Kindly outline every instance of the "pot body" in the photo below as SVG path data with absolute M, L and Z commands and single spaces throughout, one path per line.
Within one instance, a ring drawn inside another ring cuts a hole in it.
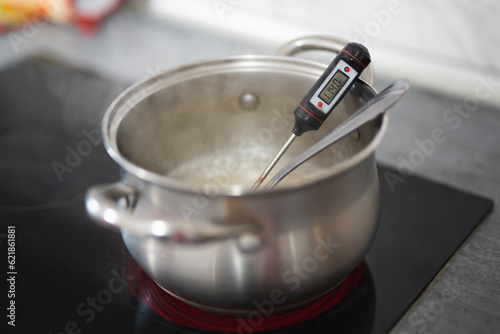
M 374 152 L 386 125 L 386 115 L 368 124 L 300 167 L 273 190 L 247 192 L 268 162 L 288 137 L 293 126 L 293 109 L 323 71 L 325 66 L 311 62 L 279 56 L 242 56 L 195 63 L 158 75 L 132 87 L 121 95 L 110 107 L 103 122 L 104 141 L 109 153 L 121 167 L 121 181 L 117 184 L 100 186 L 90 190 L 87 199 L 87 210 L 98 222 L 119 227 L 129 252 L 146 273 L 168 292 L 197 307 L 227 314 L 247 313 L 266 305 L 275 312 L 283 312 L 313 301 L 334 288 L 362 261 L 372 242 L 378 226 L 380 203 L 379 187 Z M 304 134 L 293 144 L 287 157 L 292 157 L 310 145 L 375 95 L 375 91 L 363 81 L 358 81 L 319 131 Z M 289 159 L 284 156 L 281 166 Z

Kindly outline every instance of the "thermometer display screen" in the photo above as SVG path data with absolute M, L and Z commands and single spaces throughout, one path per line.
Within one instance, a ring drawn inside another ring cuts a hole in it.
M 338 70 L 331 79 L 328 83 L 319 94 L 319 98 L 325 102 L 326 104 L 330 104 L 333 99 L 341 89 L 345 85 L 349 78 L 346 74 L 339 70 Z

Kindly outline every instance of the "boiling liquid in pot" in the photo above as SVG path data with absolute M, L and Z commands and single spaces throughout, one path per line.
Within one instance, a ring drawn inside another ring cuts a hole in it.
M 268 154 L 262 155 L 252 160 L 240 161 L 231 157 L 214 158 L 213 156 L 203 157 L 190 161 L 178 166 L 166 174 L 166 176 L 194 185 L 200 186 L 210 184 L 214 184 L 220 187 L 232 185 L 236 185 L 240 186 L 244 189 L 250 189 L 255 181 L 255 177 L 259 175 L 270 159 Z M 303 179 L 309 173 L 317 169 L 306 165 L 305 168 L 290 175 L 283 182 L 283 184 L 290 183 Z
M 256 178 L 262 171 L 273 157 L 275 153 L 275 146 L 255 152 L 237 152 L 240 154 L 215 154 L 198 157 L 185 162 L 173 168 L 164 175 L 191 185 L 203 187 L 208 185 L 220 188 L 228 186 L 238 186 L 242 190 L 249 190 L 254 183 Z M 332 150 L 316 157 L 312 162 L 306 163 L 286 177 L 279 185 L 293 184 L 317 176 L 321 169 L 344 159 L 345 153 L 341 150 Z M 290 161 L 295 156 L 306 148 L 308 139 L 301 143 L 299 138 L 296 148 L 289 151 L 279 163 L 271 174 L 271 177 Z M 250 159 L 244 159 L 250 154 L 255 155 Z

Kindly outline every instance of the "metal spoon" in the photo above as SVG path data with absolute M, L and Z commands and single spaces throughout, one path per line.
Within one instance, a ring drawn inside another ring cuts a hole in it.
M 305 151 L 290 162 L 273 177 L 266 185 L 263 189 L 270 189 L 274 187 L 286 176 L 296 168 L 325 149 L 366 123 L 372 120 L 392 107 L 398 101 L 399 101 L 409 88 L 410 85 L 409 80 L 404 78 L 397 81 L 390 85 L 351 115 L 338 126 Z

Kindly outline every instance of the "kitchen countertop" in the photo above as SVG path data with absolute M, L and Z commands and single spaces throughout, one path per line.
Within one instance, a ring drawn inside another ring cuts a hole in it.
M 469 95 L 460 97 L 438 95 L 421 87 L 413 87 L 401 102 L 391 111 L 389 128 L 377 152 L 377 159 L 384 164 L 400 169 L 402 176 L 415 173 L 428 179 L 490 198 L 494 201 L 493 209 L 477 228 L 393 330 L 392 333 L 497 333 L 500 329 L 500 213 L 498 209 L 500 202 L 500 109 L 474 102 L 488 99 L 488 94 L 500 94 L 500 83 L 489 83 L 486 76 Z M 47 53 L 77 66 L 91 69 L 120 81 L 133 82 L 180 64 L 195 60 L 237 54 L 271 54 L 277 46 L 261 45 L 257 42 L 210 34 L 178 23 L 156 20 L 144 13 L 137 13 L 125 6 L 103 24 L 95 36 L 89 37 L 78 35 L 72 28 L 43 24 L 30 30 L 19 30 L 0 37 L 0 67 L 4 67 L 33 53 Z M 381 89 L 394 79 L 377 77 L 375 87 Z M 393 189 L 397 193 L 398 182 Z

